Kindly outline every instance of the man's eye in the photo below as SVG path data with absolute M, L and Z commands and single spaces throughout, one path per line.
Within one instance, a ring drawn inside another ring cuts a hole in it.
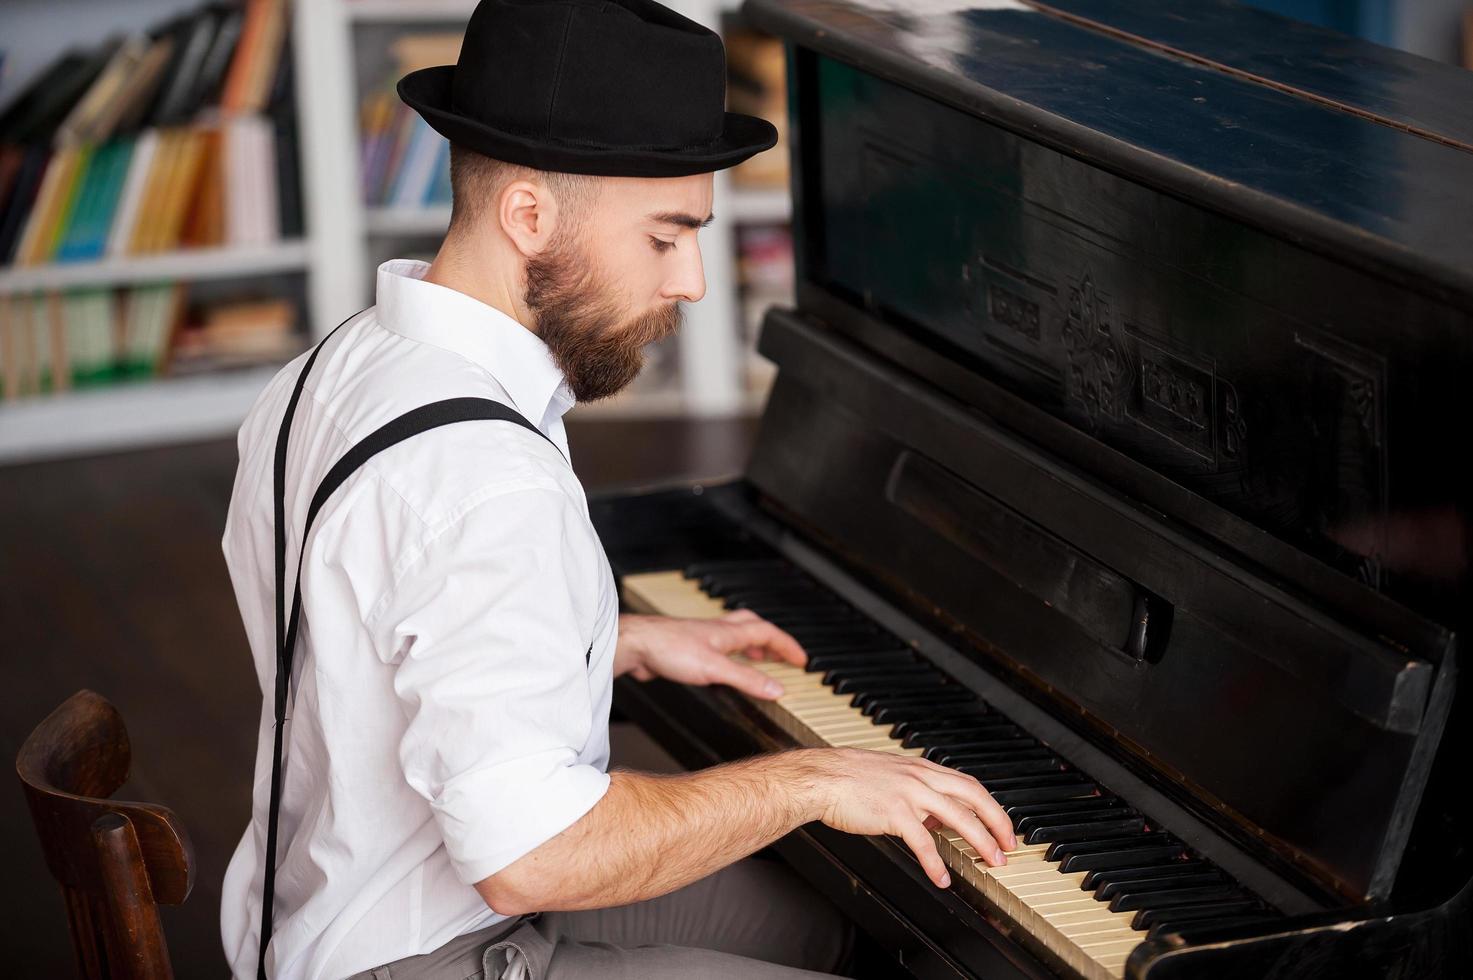
M 675 247 L 675 243 L 662 240 L 651 236 L 651 240 L 652 246 L 656 252 L 663 253 Z

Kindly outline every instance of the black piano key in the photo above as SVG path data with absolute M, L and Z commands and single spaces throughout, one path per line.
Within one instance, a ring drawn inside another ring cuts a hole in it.
M 719 575 L 725 573 L 752 573 L 764 571 L 798 574 L 797 568 L 784 558 L 761 558 L 753 557 L 737 559 L 705 559 L 690 563 L 683 569 L 682 574 L 687 578 L 699 578 L 709 575 Z
M 1002 763 L 1049 759 L 1057 759 L 1051 750 L 1035 742 L 1015 746 L 1006 750 L 985 752 L 979 751 L 962 751 L 950 753 L 943 753 L 940 759 L 932 760 L 950 768 L 963 769 Z
M 1171 835 L 1160 831 L 1085 842 L 1060 843 L 1051 846 L 1045 853 L 1045 859 L 1051 861 L 1061 861 L 1071 856 L 1092 854 L 1110 851 L 1127 851 L 1131 849 L 1142 850 L 1158 846 L 1173 846 L 1181 850 L 1181 842 Z M 1153 859 L 1137 862 L 1142 865 L 1153 863 Z
M 1162 864 L 1153 864 L 1121 868 L 1106 869 L 1088 872 L 1081 883 L 1081 889 L 1091 891 L 1112 881 L 1135 880 L 1182 874 L 1190 874 L 1214 869 L 1209 863 L 1201 860 L 1181 860 Z
M 977 697 L 965 688 L 951 683 L 943 687 L 902 689 L 898 691 L 859 691 L 849 702 L 868 718 L 873 718 L 881 707 L 939 707 L 943 704 L 978 704 Z
M 1155 908 L 1138 910 L 1132 919 L 1131 925 L 1133 929 L 1146 930 L 1163 923 L 1170 922 L 1184 927 L 1188 922 L 1197 922 L 1249 913 L 1257 913 L 1262 910 L 1262 905 L 1254 899 L 1244 897 L 1221 902 L 1203 903 L 1195 906 L 1178 908 Z
M 1052 816 L 1084 811 L 1092 811 L 1104 807 L 1110 807 L 1118 809 L 1129 809 L 1123 801 L 1113 795 L 1105 794 L 1084 799 L 1011 805 L 1005 808 L 1007 815 L 1014 823 L 1016 831 L 1018 823 L 1036 816 Z
M 813 590 L 816 584 L 810 577 L 799 574 L 775 574 L 751 574 L 716 576 L 704 576 L 696 580 L 701 591 L 714 598 L 720 598 L 737 591 L 751 591 L 759 589 L 770 591 L 790 589 Z
M 995 801 L 1004 806 L 1014 803 L 1024 803 L 1065 800 L 1088 797 L 1095 789 L 1094 784 L 1085 782 L 1072 782 L 1057 785 L 998 790 L 994 791 L 984 784 L 984 788 L 988 788 Z
M 765 582 L 760 584 L 743 585 L 722 589 L 718 597 L 729 607 L 736 602 L 776 605 L 790 605 L 800 603 L 818 605 L 826 604 L 842 608 L 853 608 L 834 599 L 832 594 L 811 584 L 793 582 L 782 584 Z
M 873 703 L 889 704 L 903 701 L 919 703 L 953 702 L 965 699 L 975 701 L 975 695 L 960 686 L 948 683 L 944 675 L 932 671 L 927 673 L 870 675 L 836 681 L 832 686 L 836 693 L 853 695 L 852 706 L 862 709 Z
M 805 669 L 811 672 L 825 672 L 838 667 L 855 667 L 872 665 L 876 667 L 899 667 L 923 662 L 912 652 L 905 649 L 860 652 L 811 653 Z
M 958 771 L 977 779 L 986 787 L 990 782 L 1006 777 L 1049 774 L 1066 771 L 1061 761 L 1055 755 L 1044 758 L 1010 762 L 990 763 L 978 765 L 966 765 L 955 767 Z
M 1165 863 L 1179 858 L 1185 854 L 1184 846 L 1178 841 L 1165 834 L 1141 834 L 1130 837 L 1098 841 L 1059 842 L 1051 845 L 1045 856 L 1047 860 L 1058 862 L 1063 873 L 1140 865 L 1155 862 Z
M 918 660 L 911 664 L 870 666 L 866 665 L 836 667 L 826 671 L 822 680 L 825 685 L 834 687 L 836 693 L 854 693 L 864 690 L 921 688 L 931 686 L 939 687 L 947 682 L 946 677 L 929 664 Z M 890 679 L 894 679 L 895 684 L 889 684 Z
M 861 631 L 876 631 L 877 627 L 868 619 L 848 607 L 823 605 L 784 605 L 768 604 L 761 607 L 747 607 L 763 617 L 776 623 L 786 622 L 796 627 L 803 626 L 826 627 L 845 626 Z
M 1072 854 L 1060 861 L 1060 870 L 1064 873 L 1118 867 L 1149 860 L 1172 861 L 1184 853 L 1180 845 L 1158 845 L 1124 850 L 1113 850 L 1087 854 Z
M 810 656 L 846 655 L 895 652 L 895 646 L 879 637 L 870 639 L 834 637 L 828 637 L 815 639 L 792 633 L 794 638 Z
M 1015 808 L 1021 811 L 1018 815 L 1008 814 L 1013 821 L 1014 830 L 1021 835 L 1040 826 L 1048 826 L 1066 822 L 1076 817 L 1083 821 L 1096 821 L 1102 819 L 1132 817 L 1139 815 L 1117 798 L 1101 796 L 1088 801 L 1070 801 L 1060 804 L 1037 804 L 1027 807 Z
M 1147 932 L 1147 938 L 1154 939 L 1169 933 L 1180 932 L 1191 941 L 1196 941 L 1198 934 L 1258 924 L 1266 924 L 1280 917 L 1269 912 L 1255 913 L 1247 912 L 1241 915 L 1185 921 L 1164 920 L 1151 927 Z
M 891 732 L 892 737 L 902 740 L 914 738 L 926 738 L 950 732 L 983 731 L 999 726 L 1016 729 L 1014 725 L 999 716 L 984 702 L 979 702 L 973 715 L 958 717 L 921 718 L 896 724 Z
M 1023 836 L 1024 844 L 1093 840 L 1105 837 L 1145 832 L 1145 822 L 1142 816 L 1104 816 L 1099 819 L 1084 819 L 1084 814 L 1069 818 L 1060 818 L 1061 822 L 1034 827 Z
M 1111 900 L 1109 907 L 1112 912 L 1175 908 L 1221 901 L 1230 901 L 1244 895 L 1241 889 L 1231 884 L 1200 886 L 1175 890 L 1138 892 L 1125 888 Z
M 785 631 L 807 645 L 829 647 L 828 652 L 842 653 L 849 652 L 853 653 L 887 651 L 905 648 L 895 637 L 875 629 L 858 628 L 851 624 L 831 625 L 790 625 Z
M 967 726 L 940 731 L 927 727 L 918 729 L 913 725 L 907 727 L 898 737 L 892 729 L 891 735 L 898 738 L 906 748 L 943 749 L 948 747 L 948 743 L 957 745 L 986 743 L 992 741 L 1018 741 L 1032 738 L 1008 722 L 997 721 L 989 723 L 983 719 Z
M 940 691 L 917 699 L 895 699 L 886 703 L 869 703 L 862 712 L 880 725 L 894 725 L 904 721 L 924 718 L 961 717 L 983 717 L 978 709 L 982 706 L 971 693 L 958 689 L 943 695 Z
M 1203 870 L 1192 873 L 1125 880 L 1114 880 L 1100 885 L 1094 892 L 1096 899 L 1107 902 L 1118 895 L 1128 892 L 1141 893 L 1217 885 L 1227 882 L 1225 876 L 1220 872 L 1209 870 Z
M 921 660 L 911 663 L 881 663 L 874 665 L 838 666 L 823 672 L 823 683 L 832 687 L 842 681 L 849 681 L 847 694 L 870 694 L 874 696 L 893 690 L 909 690 L 914 687 L 939 689 L 947 684 L 930 664 Z M 886 686 L 884 678 L 906 678 L 915 678 L 915 684 L 898 679 L 895 685 Z M 876 678 L 875 684 L 868 683 Z
M 855 663 L 844 663 L 823 673 L 823 682 L 831 687 L 844 679 L 895 678 L 901 683 L 906 678 L 918 678 L 932 685 L 944 684 L 947 676 L 916 656 L 908 663 L 866 663 L 862 661 Z M 877 684 L 874 690 L 880 690 Z
M 966 741 L 949 744 L 935 745 L 924 748 L 923 758 L 943 765 L 953 765 L 951 760 L 986 755 L 1014 754 L 1033 751 L 1044 752 L 1049 750 L 1030 737 L 1025 736 L 1016 738 Z
M 1006 807 L 1015 803 L 1036 803 L 1095 797 L 1099 791 L 1096 784 L 1086 779 L 1076 772 L 1059 772 L 1041 775 L 1005 778 L 991 781 L 983 786 L 1000 805 Z

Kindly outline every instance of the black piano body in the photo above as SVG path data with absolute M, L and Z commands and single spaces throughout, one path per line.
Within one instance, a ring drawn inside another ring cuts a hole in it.
M 1252 892 L 1277 919 L 1142 934 L 1124 969 L 1128 977 L 1458 977 L 1470 975 L 1471 818 L 1461 805 L 1470 710 L 1456 680 L 1456 637 L 1469 619 L 1470 486 L 1464 457 L 1473 373 L 1473 75 L 1215 0 L 934 0 L 748 0 L 745 16 L 788 42 L 797 308 L 768 311 L 759 349 L 780 368 L 746 472 L 723 485 L 666 487 L 595 498 L 591 511 L 618 576 L 720 562 L 786 562 L 870 618 Z M 899 845 L 807 827 L 779 847 L 917 977 L 1044 977 L 1071 971 L 974 893 L 933 889 Z M 789 743 L 734 693 L 621 682 L 617 702 L 688 765 L 705 765 Z

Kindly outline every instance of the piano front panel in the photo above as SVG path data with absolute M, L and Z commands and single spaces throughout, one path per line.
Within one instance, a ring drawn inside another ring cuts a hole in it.
M 1399 519 L 1450 514 L 1469 499 L 1466 475 L 1444 464 L 1447 426 L 1469 417 L 1459 382 L 1473 367 L 1464 338 L 1473 316 L 1424 292 L 1398 285 L 1037 142 L 850 65 L 799 49 L 794 61 L 803 124 L 801 304 L 846 329 L 848 319 L 827 303 L 868 313 L 1114 448 L 1369 586 L 1432 613 L 1452 614 L 1459 592 L 1457 553 L 1421 569 L 1385 559 L 1394 544 L 1384 536 Z M 1445 147 L 1399 136 L 1346 114 L 1324 113 L 1323 125 L 1348 127 L 1338 146 L 1388 154 L 1467 156 Z M 1212 88 L 1245 84 L 1197 71 L 1159 82 L 1202 90 L 1171 101 L 1184 113 L 1227 112 L 1227 95 Z M 1365 177 L 1366 159 L 1346 150 L 1311 180 L 1385 199 L 1386 186 Z M 1156 54 L 1077 51 L 1066 46 L 1051 57 L 1099 58 L 1131 80 L 1146 76 Z M 1018 48 L 978 53 L 973 69 L 1003 78 Z M 1213 159 L 1264 152 L 1255 140 L 1212 144 Z M 1119 45 L 1035 16 L 1031 30 L 1080 33 L 1082 45 Z M 1252 111 L 1265 112 L 1286 96 L 1264 91 Z M 1141 71 L 1124 73 L 1120 58 L 1140 59 Z M 1232 122 L 1245 132 L 1256 120 L 1251 115 Z M 1064 62 L 1059 77 L 1086 69 Z M 1157 133 L 1177 123 L 1155 120 Z

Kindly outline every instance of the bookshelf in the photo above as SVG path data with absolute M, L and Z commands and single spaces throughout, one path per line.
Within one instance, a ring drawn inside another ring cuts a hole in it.
M 77 386 L 0 401 L 0 465 L 227 435 L 237 428 L 247 409 L 280 365 L 270 362 L 249 367 L 220 368 L 171 376 L 118 379 L 101 386 Z M 0 310 L 12 312 L 33 298 L 95 288 L 147 287 L 159 283 L 185 282 L 211 296 L 243 285 L 245 294 L 294 296 L 312 331 L 355 297 L 318 259 L 331 244 L 315 231 L 326 229 L 320 217 L 303 215 L 308 233 L 281 238 L 269 235 L 259 244 L 226 244 L 114 255 L 110 244 L 104 258 L 0 265 Z M 200 0 L 146 0 L 123 10 L 109 0 L 75 0 L 63 12 L 42 3 L 23 3 L 8 21 L 6 47 L 25 54 L 36 71 L 66 48 L 98 46 L 110 37 L 156 29 L 200 8 Z M 280 52 L 297 76 L 291 105 L 300 120 L 309 109 L 302 97 L 301 45 L 288 43 Z M 288 37 L 298 42 L 296 23 L 308 2 L 295 5 L 285 17 Z M 150 127 L 187 125 L 187 116 L 149 122 Z M 297 134 L 306 145 L 315 134 L 303 130 Z M 27 80 L 18 77 L 18 91 L 23 91 Z M 299 144 L 298 158 L 310 149 Z
M 376 258 L 434 249 L 448 224 L 449 208 L 368 208 L 360 197 L 359 96 L 371 80 L 357 78 L 354 47 L 360 34 L 419 28 L 454 30 L 468 19 L 474 0 L 292 0 L 286 56 L 292 61 L 304 234 L 268 245 L 200 248 L 82 262 L 0 267 L 0 300 L 59 290 L 179 281 L 197 283 L 299 277 L 310 341 L 319 338 L 345 317 L 371 304 Z M 176 378 L 164 377 L 0 401 L 0 465 L 232 434 L 274 366 Z M 658 389 L 634 387 L 612 399 L 574 409 L 581 417 L 721 416 L 757 412 L 766 393 L 748 390 L 737 287 L 736 228 L 747 223 L 787 222 L 791 206 L 786 189 L 755 190 L 733 185 L 728 171 L 715 174 L 714 222 L 701 234 L 708 297 L 686 310 L 686 323 L 676 341 L 674 383 Z M 665 0 L 674 9 L 717 30 L 740 0 Z M 136 28 L 149 27 L 163 16 L 197 7 L 200 0 L 152 0 L 138 9 Z M 69 18 L 107 17 L 107 31 L 117 28 L 119 14 L 108 0 L 75 0 L 67 8 Z M 55 25 L 38 42 L 55 43 Z
M 289 240 L 269 245 L 187 249 L 159 254 L 91 261 L 16 267 L 0 266 L 0 296 L 107 285 L 121 285 L 183 279 L 194 281 L 229 278 L 247 278 L 271 273 L 301 271 L 307 267 L 309 254 L 305 240 Z

